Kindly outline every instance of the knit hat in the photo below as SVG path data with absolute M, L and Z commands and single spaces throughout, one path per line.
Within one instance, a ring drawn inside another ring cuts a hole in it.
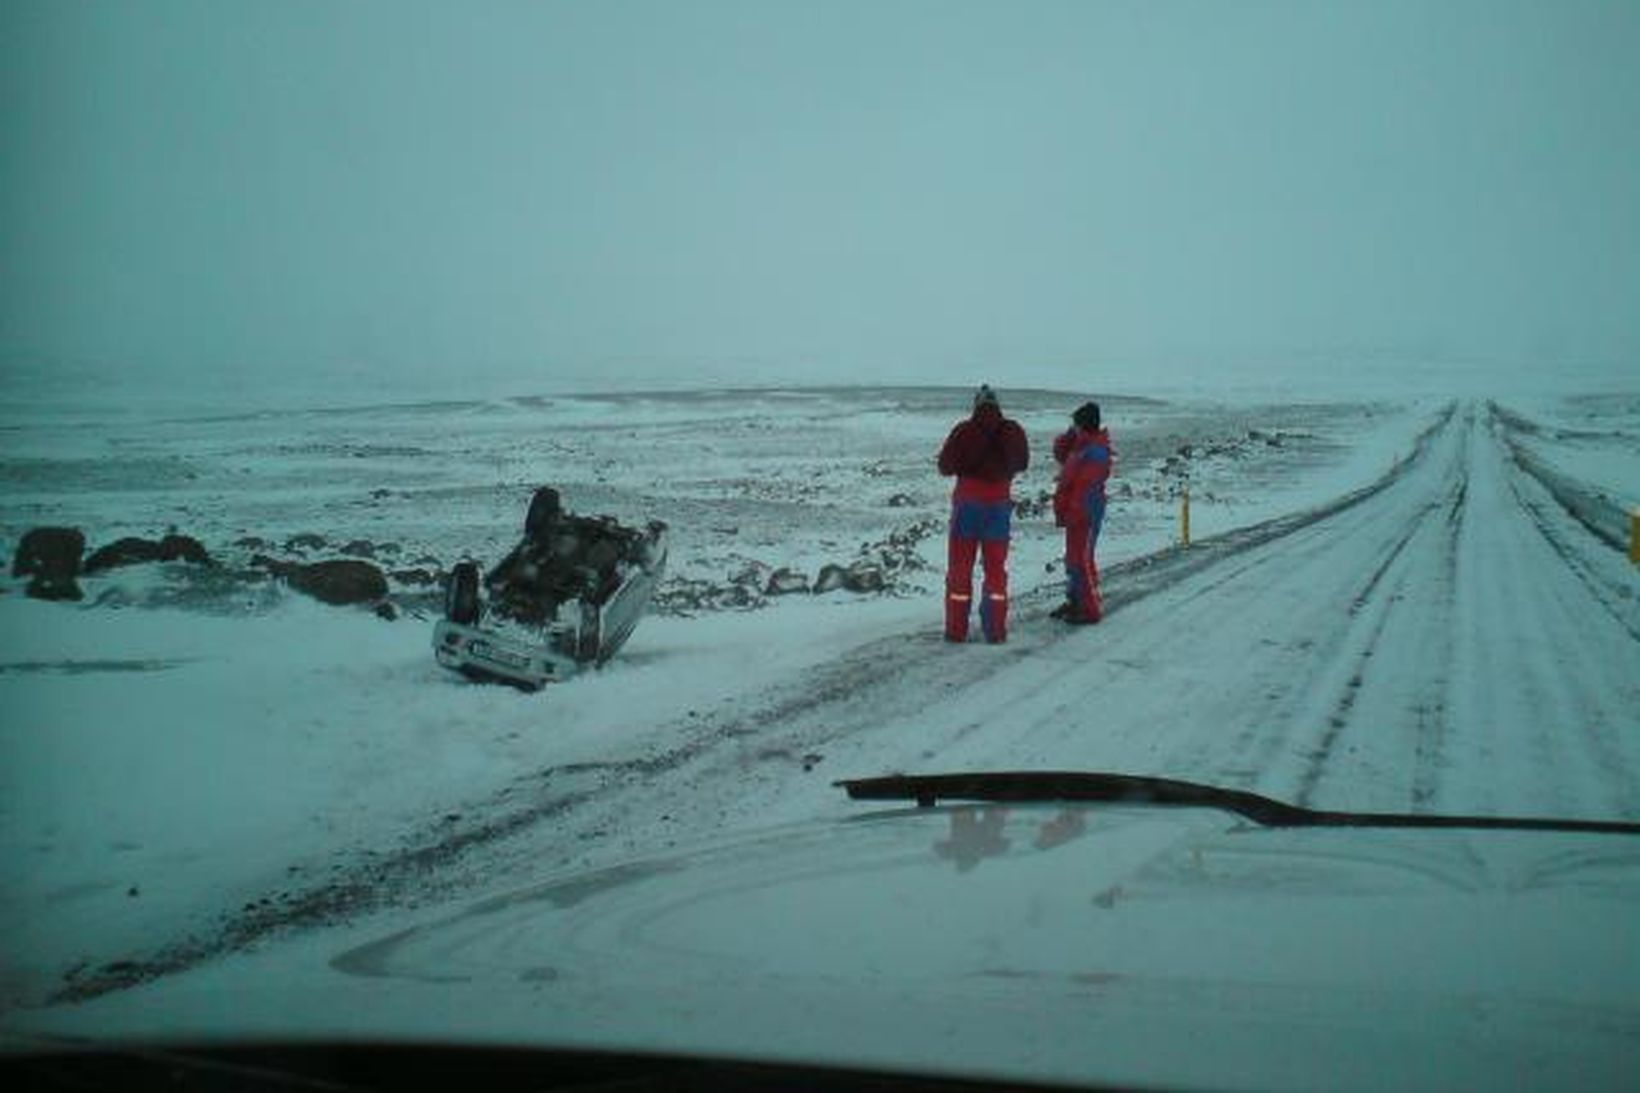
M 1091 431 L 1096 431 L 1100 428 L 1101 412 L 1098 403 L 1093 401 L 1088 401 L 1076 409 L 1072 416 L 1074 423 L 1081 428 Z
M 986 384 L 981 384 L 974 394 L 973 403 L 973 408 L 977 409 L 983 405 L 999 406 L 997 396 L 990 386 Z

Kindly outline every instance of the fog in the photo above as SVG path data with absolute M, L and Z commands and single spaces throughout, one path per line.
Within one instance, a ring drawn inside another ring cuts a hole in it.
M 1340 376 L 1380 368 L 1476 385 L 1573 373 L 1632 382 L 1640 355 L 1640 4 L 1493 0 L 1333 2 L 785 2 L 435 3 L 418 0 L 148 0 L 134 4 L 9 0 L 0 11 L 0 365 L 12 379 L 58 372 L 128 384 L 249 384 L 330 374 L 411 390 L 453 381 L 554 387 L 872 379 L 1095 384 L 1100 377 Z

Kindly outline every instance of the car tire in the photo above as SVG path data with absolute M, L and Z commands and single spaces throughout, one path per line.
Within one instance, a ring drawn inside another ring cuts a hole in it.
M 549 487 L 536 489 L 527 513 L 524 528 L 526 538 L 535 538 L 553 516 L 561 511 L 561 503 L 557 491 Z
M 456 565 L 451 573 L 446 587 L 445 606 L 445 615 L 448 620 L 459 625 L 471 625 L 479 619 L 479 571 L 475 562 L 461 562 Z

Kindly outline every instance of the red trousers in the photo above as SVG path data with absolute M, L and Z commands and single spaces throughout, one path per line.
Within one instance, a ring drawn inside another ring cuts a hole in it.
M 1095 556 L 1095 550 L 1099 528 L 1098 523 L 1073 523 L 1065 527 L 1065 561 L 1067 599 L 1087 618 L 1097 620 L 1102 617 L 1102 602 L 1099 589 L 1099 577 Z
M 973 570 L 977 554 L 981 561 L 983 569 L 982 601 L 980 607 L 981 626 L 986 640 L 993 643 L 1005 641 L 1008 601 L 1006 562 L 1009 546 L 1008 539 L 964 537 L 953 534 L 949 537 L 946 585 L 945 636 L 948 641 L 966 642 L 973 596 Z

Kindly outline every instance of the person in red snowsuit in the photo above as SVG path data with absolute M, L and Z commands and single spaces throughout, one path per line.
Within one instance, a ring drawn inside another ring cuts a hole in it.
M 953 427 L 937 457 L 940 474 L 955 477 L 949 532 L 944 631 L 947 641 L 967 641 L 976 553 L 983 560 L 983 599 L 980 609 L 981 626 L 987 642 L 1005 642 L 1008 599 L 1006 564 L 1011 527 L 1011 480 L 1028 466 L 1028 445 L 1023 428 L 1015 421 L 1003 416 L 996 394 L 984 384 L 975 394 L 971 416 Z
M 1076 624 L 1098 623 L 1103 615 L 1095 550 L 1106 507 L 1106 484 L 1115 457 L 1107 428 L 1102 427 L 1099 404 L 1089 401 L 1074 411 L 1072 427 L 1054 439 L 1054 456 L 1060 466 L 1054 499 L 1055 524 L 1065 529 L 1066 603 L 1052 613 L 1054 617 Z

